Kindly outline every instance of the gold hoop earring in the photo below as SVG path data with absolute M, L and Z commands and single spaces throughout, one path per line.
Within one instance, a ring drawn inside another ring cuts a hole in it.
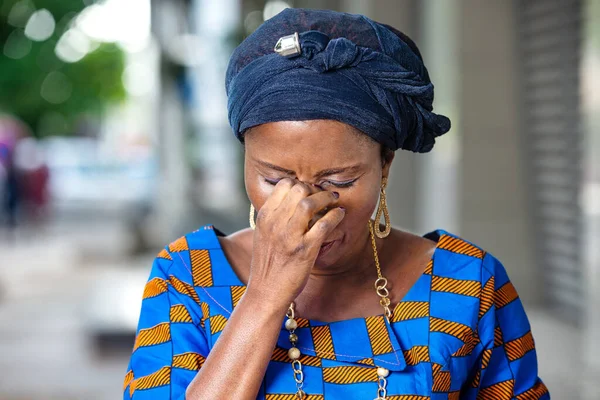
M 379 238 L 386 238 L 390 234 L 391 230 L 391 224 L 387 204 L 385 189 L 387 185 L 387 178 L 382 178 L 380 193 L 380 199 L 375 218 L 374 225 L 374 231 L 375 235 Z M 384 218 L 385 228 L 382 232 L 380 229 L 380 220 L 383 213 Z
M 249 218 L 250 229 L 254 230 L 256 229 L 255 218 L 255 209 L 253 205 L 251 203 L 250 207 Z

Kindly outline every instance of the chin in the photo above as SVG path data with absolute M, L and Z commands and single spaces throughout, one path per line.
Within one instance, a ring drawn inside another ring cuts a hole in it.
M 312 269 L 315 270 L 325 270 L 329 269 L 333 264 L 334 266 L 336 260 L 334 260 L 330 257 L 318 257 Z
M 320 251 L 315 262 L 314 269 L 320 269 L 318 270 L 326 269 L 332 265 L 339 261 L 339 254 L 340 256 L 339 248 L 341 244 L 341 240 L 336 240 L 331 242 L 325 242 Z

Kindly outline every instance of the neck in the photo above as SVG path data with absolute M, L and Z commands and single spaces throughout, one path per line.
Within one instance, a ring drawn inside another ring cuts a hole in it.
M 329 264 L 325 266 L 315 265 L 311 272 L 311 278 L 326 280 L 332 279 L 336 280 L 351 279 L 354 277 L 364 275 L 366 271 L 371 271 L 371 266 L 375 272 L 373 251 L 371 237 L 368 229 L 366 229 L 357 241 L 357 245 L 352 246 L 355 250 L 346 254 L 333 264 Z M 377 251 L 380 252 L 383 243 L 377 241 Z
M 377 278 L 377 271 L 375 265 L 370 234 L 367 229 L 364 239 L 360 240 L 361 245 L 356 247 L 360 250 L 348 255 L 335 264 L 322 268 L 314 268 L 311 273 L 307 284 L 297 301 L 300 308 L 305 309 L 309 304 L 311 309 L 336 308 L 335 304 L 346 303 L 348 298 L 357 299 L 361 293 L 369 292 Z M 378 253 L 382 254 L 383 241 L 378 239 L 377 244 Z

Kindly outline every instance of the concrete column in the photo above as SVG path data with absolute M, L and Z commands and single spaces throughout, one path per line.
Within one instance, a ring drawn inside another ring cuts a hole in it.
M 157 242 L 163 243 L 167 240 L 171 240 L 181 234 L 178 230 L 178 226 L 190 211 L 189 193 L 190 173 L 189 165 L 186 161 L 185 152 L 186 145 L 185 140 L 184 108 L 177 84 L 176 67 L 165 55 L 165 49 L 177 34 L 183 34 L 182 30 L 185 26 L 186 12 L 184 2 L 166 2 L 155 0 L 152 3 L 152 29 L 160 50 L 160 82 L 157 96 L 159 100 L 157 114 L 152 116 L 158 129 L 158 148 L 160 164 L 160 181 L 157 187 L 156 207 L 153 226 L 158 230 L 155 234 Z
M 373 13 L 372 10 L 376 7 L 376 2 L 370 1 L 372 2 L 361 0 L 340 0 L 340 6 L 342 11 L 355 14 L 359 14 L 366 15 L 372 18 Z
M 436 145 L 431 153 L 417 155 L 416 198 L 416 224 L 418 232 L 427 232 L 440 227 L 454 233 L 460 233 L 460 211 L 459 203 L 462 198 L 459 177 L 459 158 L 462 144 L 460 122 L 460 112 L 462 105 L 459 98 L 459 92 L 462 81 L 459 72 L 461 60 L 459 54 L 460 0 L 447 0 L 443 2 L 432 0 L 419 1 L 420 9 L 418 44 L 431 79 L 435 87 L 434 112 L 447 116 L 452 121 L 452 128 L 447 134 L 437 139 Z
M 246 210 L 248 202 L 243 187 L 243 170 L 242 147 L 234 136 L 228 123 L 227 110 L 227 97 L 225 89 L 225 74 L 230 55 L 233 51 L 230 38 L 240 24 L 240 0 L 195 0 L 190 10 L 194 24 L 193 30 L 200 45 L 198 50 L 202 52 L 201 62 L 189 68 L 189 74 L 194 93 L 192 103 L 195 143 L 193 154 L 196 158 L 195 163 L 202 172 L 203 177 L 199 179 L 195 188 L 197 198 L 204 209 L 223 214 L 225 218 L 243 209 Z
M 582 252 L 584 264 L 584 277 L 583 281 L 587 286 L 583 289 L 586 296 L 583 324 L 585 328 L 583 342 L 585 368 L 586 374 L 585 379 L 588 384 L 584 389 L 584 399 L 600 399 L 600 388 L 597 382 L 597 378 L 600 374 L 600 248 L 598 244 L 600 240 L 600 133 L 600 66 L 600 11 L 600 2 L 593 0 L 585 1 L 583 16 L 585 15 L 584 39 L 582 63 L 582 94 L 583 126 L 585 148 L 583 161 L 584 169 L 584 185 L 582 193 L 582 208 L 584 213 L 583 226 L 584 247 Z
M 459 2 L 462 21 L 459 40 L 461 44 L 461 130 L 462 136 L 460 177 L 461 175 L 460 230 L 463 237 L 475 241 L 499 258 L 503 263 L 525 303 L 539 300 L 540 277 L 534 266 L 532 243 L 529 235 L 526 194 L 526 176 L 519 130 L 518 89 L 516 49 L 517 42 L 514 3 L 510 1 L 494 1 L 464 0 Z
M 322 9 L 327 9 L 340 11 L 344 11 L 342 5 L 340 4 L 342 0 L 296 0 L 291 2 L 295 8 L 299 8 Z

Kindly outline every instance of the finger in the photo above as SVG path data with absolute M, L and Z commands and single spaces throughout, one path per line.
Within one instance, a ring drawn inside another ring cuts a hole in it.
M 291 188 L 287 193 L 285 197 L 280 203 L 278 207 L 278 211 L 280 214 L 282 219 L 289 220 L 293 214 L 295 210 L 298 203 L 303 199 L 311 195 L 312 191 L 311 187 L 304 183 L 299 181 L 294 181 L 294 184 Z
M 290 178 L 284 178 L 279 181 L 275 186 L 272 192 L 264 203 L 263 207 L 267 206 L 266 207 L 270 209 L 276 209 L 287 195 L 291 188 L 295 185 L 296 181 Z
M 327 212 L 321 219 L 319 219 L 305 235 L 305 239 L 308 244 L 317 251 L 321 245 L 336 227 L 338 226 L 345 216 L 345 210 L 340 207 L 335 207 Z
M 305 233 L 309 228 L 309 222 L 318 214 L 324 212 L 325 209 L 329 207 L 333 207 L 338 204 L 339 194 L 329 191 L 321 191 L 311 195 L 300 200 L 297 204 L 288 224 L 291 229 L 300 229 Z
M 279 206 L 282 200 L 286 198 L 288 191 L 295 185 L 295 181 L 289 178 L 285 178 L 278 181 L 273 190 L 264 203 L 257 211 L 256 216 L 256 226 L 258 227 L 263 226 L 266 220 L 269 220 L 274 212 Z

